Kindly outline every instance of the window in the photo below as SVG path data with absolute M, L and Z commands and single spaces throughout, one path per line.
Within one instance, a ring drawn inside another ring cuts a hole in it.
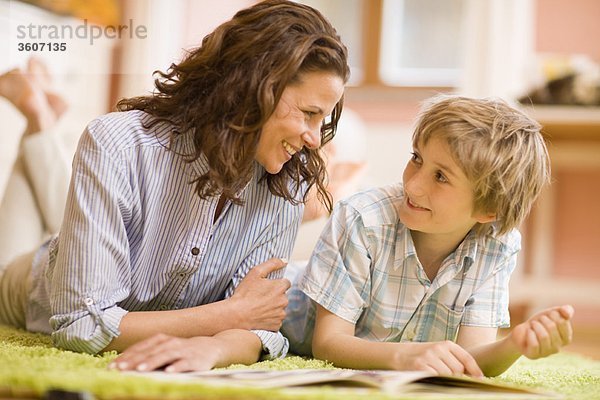
M 335 27 L 343 42 L 347 46 L 349 54 L 349 62 L 351 70 L 350 85 L 356 85 L 362 82 L 364 73 L 363 58 L 363 17 L 362 19 L 364 0 L 304 0 L 299 2 L 308 5 L 320 11 L 331 23 Z
M 384 84 L 395 86 L 457 86 L 459 82 L 464 46 L 462 29 L 465 9 L 464 0 L 383 0 L 380 59 L 379 70 L 380 78 Z

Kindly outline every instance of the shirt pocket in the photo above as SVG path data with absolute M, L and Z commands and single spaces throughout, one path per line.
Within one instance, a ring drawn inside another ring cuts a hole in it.
M 402 336 L 403 341 L 429 342 L 449 340 L 454 342 L 464 313 L 464 308 L 456 309 L 452 309 L 440 302 L 429 302 L 418 310 L 416 314 L 407 325 Z
M 423 341 L 441 341 L 445 340 L 456 341 L 458 331 L 464 312 L 464 308 L 456 309 L 451 309 L 444 304 L 437 302 L 433 316 L 433 322 L 428 337 Z

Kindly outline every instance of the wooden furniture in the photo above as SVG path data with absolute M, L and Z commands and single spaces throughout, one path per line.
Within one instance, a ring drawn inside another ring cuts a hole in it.
M 525 110 L 542 124 L 546 135 L 552 164 L 552 185 L 543 192 L 524 227 L 523 255 L 520 266 L 511 281 L 511 304 L 527 305 L 529 314 L 539 308 L 568 303 L 576 307 L 575 323 L 600 329 L 600 255 L 600 108 L 587 107 L 536 106 Z

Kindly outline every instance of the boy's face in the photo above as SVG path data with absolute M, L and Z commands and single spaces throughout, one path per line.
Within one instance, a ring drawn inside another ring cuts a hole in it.
M 477 222 L 483 223 L 493 221 L 494 215 L 485 215 L 474 212 L 474 203 L 473 186 L 451 155 L 450 149 L 445 140 L 432 137 L 426 144 L 420 143 L 414 150 L 413 156 L 406 166 L 403 176 L 405 198 L 400 209 L 400 219 L 409 229 L 429 234 L 443 235 L 454 240 L 461 240 Z

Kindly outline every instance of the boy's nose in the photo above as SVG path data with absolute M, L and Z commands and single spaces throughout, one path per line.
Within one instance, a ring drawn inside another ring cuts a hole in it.
M 405 180 L 404 185 L 405 191 L 412 197 L 416 197 L 421 196 L 425 194 L 425 189 L 422 181 L 419 174 L 415 172 L 415 174 L 411 176 L 408 180 Z

